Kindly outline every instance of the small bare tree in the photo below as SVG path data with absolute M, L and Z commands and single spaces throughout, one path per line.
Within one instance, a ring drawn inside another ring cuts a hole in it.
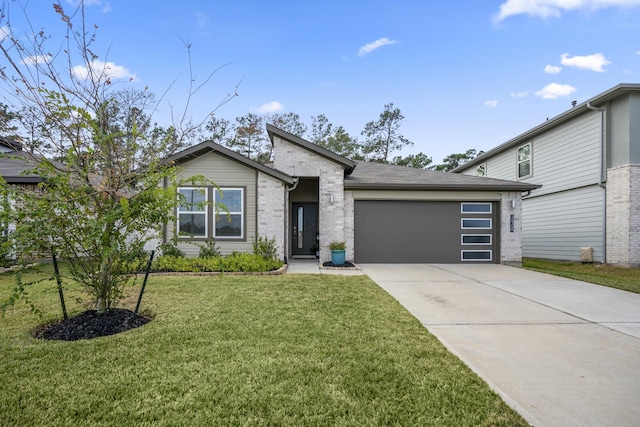
M 105 312 L 118 301 L 124 285 L 131 277 L 130 263 L 140 252 L 145 242 L 160 231 L 162 225 L 169 221 L 178 202 L 177 187 L 183 183 L 179 180 L 176 166 L 163 160 L 183 145 L 216 109 L 234 97 L 235 91 L 227 96 L 199 122 L 194 123 L 186 113 L 177 114 L 174 124 L 165 128 L 154 123 L 152 117 L 159 101 L 146 90 L 115 90 L 116 77 L 109 62 L 99 57 L 93 50 L 97 26 L 86 25 L 83 2 L 70 14 L 66 14 L 60 2 L 53 4 L 53 11 L 63 22 L 66 37 L 63 46 L 50 46 L 54 40 L 43 31 L 30 29 L 24 37 L 12 29 L 10 2 L 3 1 L 0 11 L 0 53 L 3 59 L 0 77 L 5 89 L 3 96 L 14 110 L 31 112 L 22 116 L 29 121 L 26 125 L 40 143 L 33 145 L 34 170 L 43 180 L 37 190 L 0 185 L 21 208 L 11 214 L 16 227 L 14 244 L 19 256 L 30 257 L 49 252 L 51 244 L 59 255 L 69 260 L 72 277 L 88 290 L 99 312 Z M 191 76 L 188 99 L 201 88 Z M 29 23 L 27 8 L 22 7 L 21 11 Z M 207 82 L 217 70 L 214 70 L 203 83 Z

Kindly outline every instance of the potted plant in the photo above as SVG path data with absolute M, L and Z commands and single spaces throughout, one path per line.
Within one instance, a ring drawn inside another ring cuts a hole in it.
M 334 241 L 329 244 L 329 248 L 331 251 L 331 261 L 334 266 L 340 266 L 345 264 L 345 254 L 346 242 L 340 242 Z

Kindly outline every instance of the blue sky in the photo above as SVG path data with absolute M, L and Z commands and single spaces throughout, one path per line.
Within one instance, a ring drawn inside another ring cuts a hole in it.
M 165 98 L 177 112 L 184 106 L 189 66 L 184 40 L 191 44 L 191 57 L 196 83 L 200 83 L 214 70 L 222 66 L 210 82 L 193 98 L 189 113 L 200 120 L 239 84 L 237 98 L 217 110 L 217 116 L 229 119 L 251 112 L 296 112 L 310 128 L 311 116 L 325 114 L 334 125 L 342 125 L 353 136 L 358 138 L 366 122 L 377 119 L 385 104 L 393 102 L 406 116 L 400 131 L 415 144 L 396 154 L 423 152 L 439 163 L 446 155 L 471 149 L 487 150 L 570 108 L 572 100 L 582 102 L 620 83 L 640 83 L 640 0 L 576 0 L 326 1 L 206 1 L 86 0 L 87 22 L 99 26 L 95 50 L 122 79 L 121 86 L 147 87 L 159 96 L 173 83 Z M 32 1 L 27 5 L 32 25 L 60 37 L 62 25 L 48 2 Z M 157 117 L 165 121 L 170 109 L 166 102 Z M 75 1 L 62 0 L 66 12 L 72 12 Z M 16 17 L 12 30 L 20 26 Z

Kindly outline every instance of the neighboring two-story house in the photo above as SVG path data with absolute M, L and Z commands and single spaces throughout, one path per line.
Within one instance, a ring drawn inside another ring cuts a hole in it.
M 523 200 L 523 256 L 550 259 L 580 261 L 581 255 L 592 253 L 593 261 L 635 266 L 640 265 L 640 84 L 620 84 L 533 128 L 455 169 L 455 173 L 540 184 L 541 188 L 525 193 Z

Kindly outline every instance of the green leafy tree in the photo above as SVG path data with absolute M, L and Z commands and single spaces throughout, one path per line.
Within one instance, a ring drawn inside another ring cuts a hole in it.
M 394 157 L 392 163 L 397 165 L 410 167 L 420 169 L 427 169 L 431 166 L 432 162 L 432 158 L 421 152 L 415 154 L 411 154 L 405 157 L 399 156 Z
M 233 131 L 233 126 L 230 121 L 226 119 L 213 116 L 207 123 L 205 127 L 206 132 L 205 134 L 206 138 L 214 142 L 223 145 L 229 144 L 228 143 L 231 135 Z
M 410 146 L 414 144 L 402 135 L 399 130 L 404 120 L 404 116 L 401 112 L 399 108 L 394 108 L 394 103 L 389 103 L 384 106 L 384 110 L 377 121 L 368 122 L 361 133 L 365 138 L 363 145 L 363 152 L 366 159 L 388 163 L 391 153 L 401 149 L 406 146 Z
M 457 153 L 451 154 L 444 158 L 442 164 L 437 165 L 431 168 L 432 169 L 440 171 L 450 171 L 463 164 L 471 160 L 475 159 L 478 155 L 482 154 L 482 151 L 479 152 L 475 149 L 470 149 L 463 153 Z
M 264 132 L 264 117 L 253 113 L 249 113 L 243 116 L 236 117 L 236 122 L 234 135 L 227 143 L 230 148 L 251 159 L 264 163 L 269 161 L 271 154 L 271 145 L 269 144 Z
M 266 122 L 276 127 L 289 133 L 299 137 L 303 137 L 307 131 L 307 126 L 301 122 L 298 114 L 291 112 L 283 114 L 274 113 L 266 116 Z
M 323 113 L 318 116 L 312 117 L 312 124 L 311 141 L 319 145 L 345 157 L 361 161 L 364 157 L 361 151 L 361 146 L 356 139 L 351 137 L 348 133 L 342 126 L 334 127 Z
M 13 244 L 19 262 L 49 254 L 52 246 L 59 256 L 68 260 L 72 277 L 88 291 L 98 312 L 104 312 L 118 302 L 124 285 L 132 278 L 130 265 L 140 253 L 142 245 L 160 232 L 162 225 L 170 220 L 178 202 L 177 187 L 186 181 L 178 179 L 177 166 L 163 159 L 182 146 L 193 127 L 172 126 L 164 128 L 153 123 L 149 111 L 157 105 L 152 96 L 143 91 L 128 90 L 114 91 L 113 86 L 117 79 L 92 50 L 96 26 L 90 27 L 85 24 L 84 2 L 72 14 L 66 14 L 60 2 L 53 5 L 54 12 L 65 25 L 64 46 L 49 46 L 58 38 L 49 36 L 43 31 L 25 35 L 15 34 L 7 17 L 10 4 L 4 1 L 0 15 L 0 25 L 6 35 L 0 41 L 3 67 L 0 78 L 18 109 L 33 112 L 29 117 L 43 142 L 42 151 L 36 153 L 34 172 L 45 180 L 36 187 L 16 187 L 0 183 L 1 190 L 9 195 L 21 209 L 13 211 L 9 220 L 16 224 Z M 23 290 L 19 284 L 9 301 L 15 301 Z M 197 177 L 188 182 L 202 182 Z

